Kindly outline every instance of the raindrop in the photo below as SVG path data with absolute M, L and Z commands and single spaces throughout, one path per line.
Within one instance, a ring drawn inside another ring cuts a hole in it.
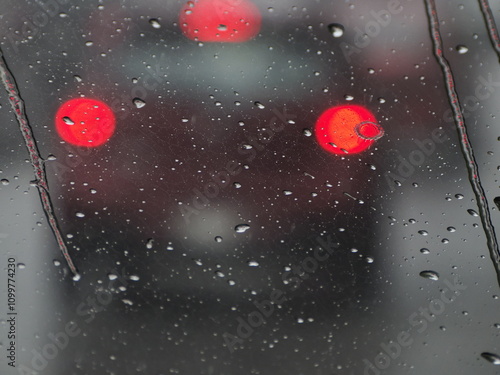
M 475 217 L 479 216 L 479 215 L 476 211 L 472 209 L 468 209 L 467 211 L 470 215 Z
M 1 179 L 0 181 L 2 185 L 7 185 L 9 184 L 9 180 L 7 179 Z
M 260 264 L 256 261 L 249 261 L 247 262 L 248 266 L 253 267 L 258 267 L 259 265 Z
M 342 36 L 344 32 L 344 26 L 340 24 L 336 23 L 333 23 L 328 25 L 328 29 L 330 33 L 331 33 L 333 37 L 338 38 Z
M 421 248 L 420 251 L 422 254 L 428 254 L 430 253 L 429 249 L 425 248 Z
M 494 200 L 494 202 L 498 209 L 500 210 L 500 197 L 495 197 Z
M 53 264 L 57 267 L 61 265 L 61 262 L 59 260 L 55 259 L 54 261 L 53 259 Z
M 447 231 L 451 232 L 455 232 L 456 230 L 456 228 L 450 226 L 450 227 L 447 228 Z
M 227 26 L 223 24 L 221 24 L 216 28 L 220 31 L 225 31 L 227 30 Z
M 303 129 L 303 134 L 308 137 L 310 137 L 312 134 L 311 130 L 306 128 L 307 129 Z
M 283 191 L 284 195 L 288 195 L 286 196 L 292 195 L 292 191 L 286 190 Z
M 426 236 L 428 235 L 428 232 L 425 230 L 420 230 L 417 232 L 421 235 Z
M 129 276 L 129 279 L 132 281 L 139 281 L 140 279 L 141 278 L 137 275 L 133 275 Z
M 77 217 L 81 218 L 85 217 L 85 214 L 81 212 L 77 212 L 76 215 Z
M 141 108 L 145 106 L 146 105 L 145 101 L 141 100 L 143 99 L 138 98 L 134 98 L 133 100 L 133 104 L 137 107 L 135 108 Z
M 250 226 L 246 224 L 240 224 L 235 227 L 235 231 L 238 233 L 243 233 L 250 229 Z
M 223 240 L 224 239 L 220 236 L 216 236 L 215 239 L 215 240 L 217 243 L 221 243 Z
M 148 240 L 147 238 L 146 244 L 146 248 L 148 249 L 152 249 L 154 240 L 153 238 L 149 238 Z
M 467 47 L 464 45 L 458 45 L 457 44 L 456 49 L 459 54 L 464 54 L 468 52 L 468 47 Z
M 419 274 L 421 277 L 436 281 L 437 280 L 439 279 L 439 275 L 438 273 L 434 271 L 426 270 L 427 271 L 423 271 Z
M 63 118 L 64 123 L 66 123 L 68 125 L 73 125 L 75 124 L 73 120 L 70 118 L 66 116 L 64 117 Z
M 465 197 L 461 194 L 455 194 L 455 198 L 460 200 L 464 198 Z
M 110 273 L 107 275 L 109 280 L 112 281 L 112 280 L 116 280 L 118 276 L 116 274 Z
M 73 281 L 77 282 L 78 281 L 81 279 L 81 275 L 77 273 L 78 274 L 76 274 L 72 277 Z
M 263 104 L 257 101 L 253 103 L 255 104 L 254 105 L 260 109 L 264 109 L 265 107 Z
M 500 365 L 500 357 L 497 355 L 492 353 L 484 352 L 480 354 L 482 357 L 490 362 L 495 365 Z
M 233 280 L 228 280 L 228 284 L 231 286 L 233 286 L 237 283 Z
M 25 269 L 26 267 L 24 263 L 18 263 L 17 265 L 19 269 Z
M 162 26 L 161 25 L 158 20 L 153 18 L 154 19 L 150 19 L 149 22 L 152 27 L 156 29 L 158 29 Z

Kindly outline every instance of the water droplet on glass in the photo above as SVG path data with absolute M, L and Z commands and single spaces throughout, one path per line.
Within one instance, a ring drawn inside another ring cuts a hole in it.
M 428 232 L 425 230 L 420 230 L 417 232 L 421 235 L 426 236 L 428 235 Z
M 263 104 L 257 101 L 253 103 L 255 104 L 254 105 L 260 109 L 264 109 L 265 107 Z
M 61 262 L 59 260 L 55 259 L 54 261 L 53 259 L 53 264 L 57 267 L 61 265 Z
M 497 208 L 500 210 L 500 197 L 495 197 L 494 200 L 494 202 Z
M 482 357 L 490 362 L 495 365 L 500 365 L 500 357 L 497 355 L 492 353 L 484 352 L 480 354 Z
M 81 279 L 81 275 L 80 274 L 76 274 L 72 277 L 73 281 L 74 281 L 76 282 L 80 280 Z
M 0 181 L 2 185 L 7 185 L 9 184 L 9 180 L 7 179 L 1 179 Z
M 149 238 L 148 240 L 147 238 L 146 244 L 146 248 L 148 249 L 152 249 L 154 241 L 154 239 L 153 238 Z
M 235 231 L 238 233 L 243 233 L 250 229 L 250 226 L 246 224 L 240 224 L 235 227 Z
M 66 116 L 64 117 L 63 118 L 64 123 L 66 123 L 68 125 L 73 125 L 75 124 L 73 120 L 70 118 Z
M 247 262 L 248 266 L 253 267 L 258 267 L 259 265 L 260 264 L 256 261 L 249 261 Z
M 139 281 L 140 279 L 141 278 L 137 275 L 133 275 L 129 276 L 129 279 L 132 281 Z
M 158 29 L 162 26 L 161 25 L 157 19 L 150 19 L 149 22 L 152 27 L 156 29 Z
M 224 239 L 220 236 L 216 236 L 215 239 L 215 240 L 217 243 L 221 243 L 223 240 Z
M 217 30 L 221 31 L 225 31 L 227 30 L 227 26 L 223 24 L 219 24 L 219 27 L 218 25 Z
M 467 47 L 464 45 L 458 45 L 457 44 L 456 49 L 459 54 L 464 54 L 468 52 L 468 47 Z
M 439 275 L 438 273 L 434 271 L 426 270 L 427 271 L 423 271 L 419 274 L 421 277 L 436 281 L 437 280 L 439 279 Z
M 110 273 L 106 276 L 108 276 L 108 279 L 112 281 L 112 280 L 116 280 L 118 276 L 116 274 Z
M 475 217 L 479 216 L 477 212 L 476 211 L 472 209 L 468 209 L 467 211 L 470 215 Z
M 307 129 L 303 129 L 303 134 L 308 137 L 310 137 L 312 134 L 311 130 L 306 128 Z
M 330 33 L 331 33 L 333 37 L 338 38 L 342 36 L 344 32 L 344 26 L 340 24 L 336 23 L 333 23 L 328 25 L 328 29 Z
M 422 254 L 428 254 L 430 253 L 429 249 L 425 248 L 421 248 L 420 251 Z
M 145 101 L 141 100 L 143 99 L 138 98 L 134 98 L 133 100 L 133 104 L 137 107 L 135 108 L 141 108 L 145 106 L 146 105 Z
M 85 214 L 81 212 L 77 212 L 76 215 L 77 217 L 81 218 L 85 217 Z
M 292 195 L 292 191 L 286 190 L 283 191 L 284 195 L 288 195 L 286 196 Z
M 24 263 L 18 263 L 17 265 L 19 269 L 25 269 L 26 267 Z
M 456 230 L 456 228 L 450 226 L 450 227 L 447 228 L 447 231 L 451 232 L 455 232 Z

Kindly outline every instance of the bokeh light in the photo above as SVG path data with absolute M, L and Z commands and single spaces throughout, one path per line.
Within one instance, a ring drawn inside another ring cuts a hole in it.
M 378 139 L 383 135 L 383 129 L 376 121 L 375 117 L 370 111 L 363 107 L 358 105 L 343 105 L 330 108 L 321 114 L 316 123 L 315 130 L 316 139 L 322 148 L 331 153 L 344 155 L 358 153 L 366 150 Z
M 107 142 L 113 134 L 115 130 L 115 117 L 113 112 L 106 104 L 99 100 L 84 98 L 76 98 L 65 102 L 58 110 L 55 117 L 55 121 L 56 129 L 60 137 L 65 141 L 74 145 L 86 147 L 97 147 Z
M 184 35 L 190 39 L 202 42 L 230 42 L 235 43 L 248 41 L 256 36 L 260 30 L 261 20 L 261 15 L 257 7 L 249 0 L 193 0 L 187 2 L 181 10 L 179 17 L 179 24 Z

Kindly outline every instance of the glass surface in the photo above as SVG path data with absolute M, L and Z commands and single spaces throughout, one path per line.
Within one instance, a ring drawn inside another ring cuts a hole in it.
M 0 373 L 4 374 L 315 374 L 497 374 L 500 361 L 499 285 L 453 115 L 442 70 L 436 59 L 424 0 L 336 1 L 209 0 L 177 1 L 4 0 L 0 4 L 0 45 L 8 68 L 15 79 L 45 168 L 54 216 L 81 279 L 73 277 L 44 211 L 29 154 L 6 89 L 0 92 L 1 145 L 0 282 Z M 493 225 L 499 227 L 498 202 L 500 63 L 478 2 L 439 1 L 437 7 L 444 54 L 449 62 Z M 9 340 L 9 266 L 15 263 L 15 339 Z M 499 23 L 500 3 L 491 1 L 491 11 Z M 15 367 L 9 366 L 10 342 L 14 341 Z

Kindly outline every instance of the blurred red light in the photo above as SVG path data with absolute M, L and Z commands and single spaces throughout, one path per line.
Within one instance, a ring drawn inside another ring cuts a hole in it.
M 106 143 L 113 134 L 115 129 L 115 117 L 112 110 L 104 103 L 98 100 L 83 98 L 72 99 L 64 103 L 58 110 L 56 114 L 55 121 L 56 129 L 60 137 L 65 141 L 74 145 L 88 147 L 96 147 Z
M 358 105 L 344 105 L 330 108 L 321 114 L 316 123 L 315 130 L 316 139 L 322 148 L 331 153 L 344 155 L 362 152 L 369 148 L 373 143 L 383 135 L 383 130 L 377 123 L 375 117 L 370 111 L 363 107 Z
M 185 36 L 190 39 L 202 42 L 231 42 L 235 43 L 248 41 L 257 35 L 260 29 L 261 21 L 261 15 L 257 7 L 249 0 L 193 0 L 187 2 L 181 10 L 179 17 L 179 24 Z

